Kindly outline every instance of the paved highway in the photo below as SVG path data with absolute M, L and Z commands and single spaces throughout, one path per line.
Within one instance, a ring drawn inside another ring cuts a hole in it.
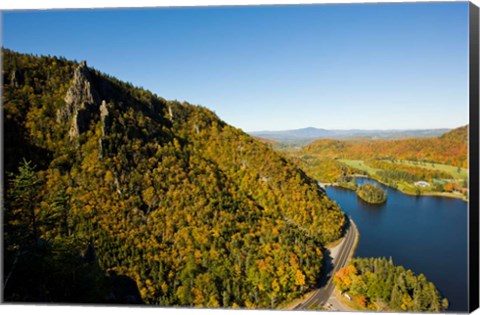
M 325 304 L 334 291 L 334 286 L 332 282 L 332 278 L 338 270 L 346 265 L 354 249 L 355 240 L 358 234 L 358 231 L 356 227 L 351 218 L 349 218 L 350 222 L 349 226 L 344 239 L 342 242 L 338 255 L 334 258 L 333 263 L 333 270 L 329 272 L 326 276 L 327 278 L 325 283 L 322 287 L 318 289 L 306 300 L 298 304 L 294 309 L 308 309 L 314 305 L 321 305 Z

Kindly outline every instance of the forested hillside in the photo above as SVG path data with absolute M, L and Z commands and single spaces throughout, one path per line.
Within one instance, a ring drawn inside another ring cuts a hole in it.
M 424 138 L 393 140 L 351 140 L 345 141 L 324 139 L 316 141 L 302 149 L 302 154 L 319 154 L 323 157 L 358 160 L 373 159 L 387 159 L 410 160 L 429 162 L 434 162 L 466 168 L 468 167 L 467 155 L 468 149 L 468 142 L 467 138 L 468 126 L 464 126 L 453 130 L 439 137 L 431 138 Z
M 87 66 L 60 58 L 31 56 L 3 50 L 3 93 L 5 166 L 4 235 L 4 301 L 150 303 L 164 305 L 271 307 L 295 297 L 315 285 L 322 265 L 322 245 L 340 238 L 345 220 L 343 212 L 317 188 L 315 182 L 269 147 L 219 119 L 215 114 L 203 107 L 165 100 L 147 91 L 103 74 Z
M 349 181 L 352 175 L 366 175 L 405 193 L 417 195 L 426 194 L 452 197 L 468 200 L 468 190 L 467 186 L 468 168 L 467 150 L 468 144 L 468 125 L 450 131 L 439 137 L 395 140 L 380 140 L 358 139 L 344 141 L 328 139 L 319 140 L 300 149 L 285 149 L 284 152 L 291 156 L 292 160 L 309 175 L 321 182 L 334 183 L 342 186 Z M 419 182 L 423 182 L 419 187 Z

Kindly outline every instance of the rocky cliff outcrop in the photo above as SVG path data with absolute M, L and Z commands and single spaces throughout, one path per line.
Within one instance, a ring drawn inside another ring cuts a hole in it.
M 90 73 L 85 61 L 82 61 L 75 71 L 73 81 L 65 97 L 66 106 L 57 111 L 57 121 L 60 123 L 66 123 L 71 122 L 71 126 L 69 131 L 69 135 L 71 139 L 77 138 L 81 134 L 87 130 L 93 113 L 97 111 L 100 103 L 100 98 L 97 91 L 94 89 Z
M 10 78 L 10 86 L 15 87 L 17 87 L 23 84 L 23 77 L 20 71 L 16 70 L 12 71 Z
M 107 136 L 110 132 L 111 125 L 112 121 L 112 118 L 109 112 L 107 103 L 103 100 L 101 105 L 100 108 L 100 114 L 102 125 L 102 136 Z
M 101 126 L 102 136 L 99 140 L 99 148 L 100 158 L 104 158 L 102 157 L 107 153 L 108 141 L 105 137 L 110 134 L 112 122 L 112 117 L 108 109 L 108 105 L 104 99 L 100 107 L 100 112 Z

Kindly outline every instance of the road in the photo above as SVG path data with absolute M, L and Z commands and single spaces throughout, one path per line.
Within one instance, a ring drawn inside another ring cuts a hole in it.
M 349 217 L 350 223 L 346 232 L 344 239 L 340 245 L 341 246 L 339 252 L 333 260 L 333 267 L 332 271 L 328 272 L 321 283 L 323 284 L 321 288 L 317 289 L 308 299 L 298 304 L 294 309 L 308 309 L 314 305 L 321 305 L 325 304 L 332 294 L 334 290 L 334 286 L 332 282 L 332 278 L 338 270 L 346 265 L 354 249 L 355 239 L 357 238 L 358 232 L 356 227 L 351 218 Z

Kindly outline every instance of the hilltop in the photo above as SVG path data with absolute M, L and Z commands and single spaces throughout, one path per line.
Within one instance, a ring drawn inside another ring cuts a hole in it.
M 323 245 L 340 238 L 345 221 L 344 212 L 319 189 L 314 181 L 267 145 L 227 124 L 205 107 L 166 100 L 152 93 L 116 79 L 88 66 L 86 62 L 77 63 L 63 58 L 34 56 L 3 50 L 3 95 L 6 183 L 4 232 L 5 301 L 42 302 L 138 303 L 215 307 L 272 307 L 298 296 L 316 285 L 321 270 Z

